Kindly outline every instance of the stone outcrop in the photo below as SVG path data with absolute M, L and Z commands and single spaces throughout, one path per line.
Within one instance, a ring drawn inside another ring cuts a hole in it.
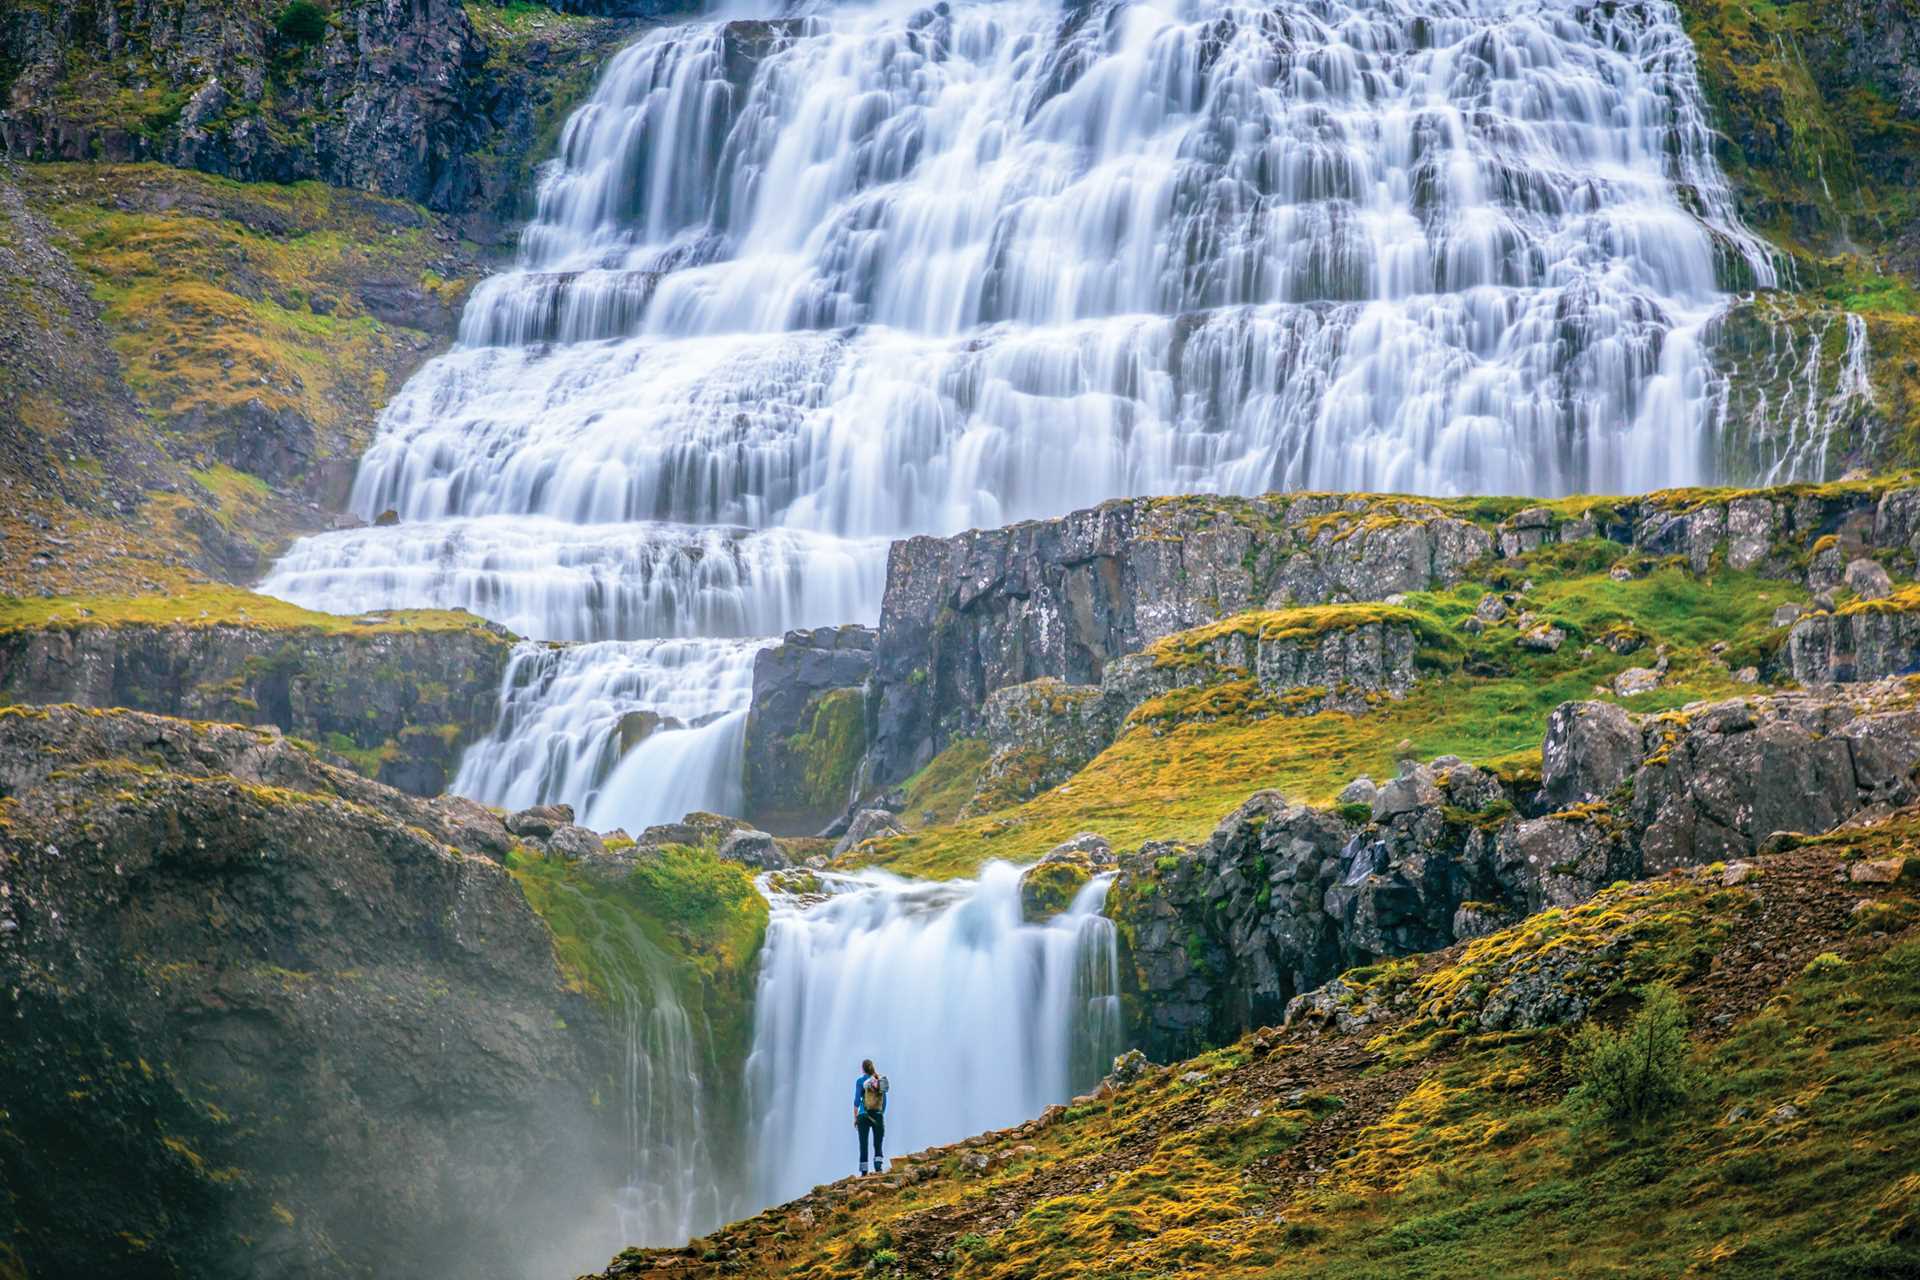
M 876 783 L 899 781 L 923 765 L 952 738 L 978 732 L 989 693 L 1046 676 L 1079 685 L 1099 684 L 1109 663 L 1164 637 L 1249 609 L 1384 598 L 1390 594 L 1452 583 L 1495 550 L 1490 529 L 1415 500 L 1276 496 L 1264 499 L 1120 500 L 1061 518 L 942 538 L 918 537 L 893 544 L 875 655 L 875 736 L 869 760 Z
M 0 702 L 122 707 L 190 718 L 273 726 L 339 753 L 368 775 L 414 794 L 429 795 L 445 790 L 466 744 L 489 729 L 497 718 L 500 683 L 511 655 L 513 636 L 495 625 L 482 623 L 416 628 L 383 625 L 376 614 L 364 630 L 189 623 L 57 625 L 0 632 Z
M 1787 664 L 1794 679 L 1805 684 L 1870 681 L 1920 670 L 1920 591 L 1911 589 L 1879 598 L 1860 601 L 1830 613 L 1813 613 L 1794 622 L 1788 638 Z
M 748 815 L 758 824 L 785 834 L 811 834 L 829 823 L 852 799 L 867 741 L 865 686 L 872 671 L 874 632 L 865 626 L 850 625 L 789 631 L 781 643 L 761 650 L 754 659 L 752 698 L 745 732 L 744 787 Z
M 1220 716 L 1310 715 L 1328 709 L 1363 715 L 1377 698 L 1405 696 L 1417 679 L 1417 654 L 1428 625 L 1411 612 L 1386 606 L 1326 606 L 1288 610 L 1256 611 L 1163 638 L 1142 651 L 1107 662 L 1098 685 L 1074 685 L 1048 677 L 992 691 L 983 706 L 983 735 L 993 752 L 982 774 L 981 791 L 1001 803 L 1026 798 L 1064 781 L 1113 742 L 1131 721 Z M 1178 707 L 1148 707 L 1149 702 L 1181 689 L 1208 695 L 1180 700 Z
M 1109 901 L 1127 948 L 1137 1027 L 1149 1055 L 1175 1054 L 1280 1019 L 1290 998 L 1319 986 L 1347 968 L 1386 957 L 1438 949 L 1547 908 L 1574 905 L 1614 881 L 1751 856 L 1776 832 L 1816 833 L 1920 799 L 1920 685 L 1892 679 L 1874 684 L 1741 698 L 1637 717 L 1603 703 L 1565 704 L 1550 719 L 1539 780 L 1504 778 L 1449 757 L 1414 766 L 1371 793 L 1364 819 L 1352 803 L 1330 812 L 1290 803 L 1274 791 L 1255 794 L 1195 850 L 1151 844 L 1125 860 Z
M 204 725 L 135 713 L 13 707 L 0 710 L 0 980 L 1 1177 L 9 1189 L 0 1211 L 10 1262 L 35 1276 L 129 1271 L 181 1275 L 408 1274 L 429 1277 L 524 1275 L 544 1261 L 523 1226 L 537 1220 L 555 1237 L 593 1225 L 596 1188 L 617 1185 L 625 1147 L 594 1101 L 615 1075 L 603 1015 L 562 981 L 549 935 L 497 858 L 507 835 L 498 818 L 467 802 L 420 801 L 328 764 L 270 730 Z
M 1492 557 L 1512 558 L 1582 539 L 1606 539 L 1650 558 L 1680 558 L 1696 574 L 1727 568 L 1806 583 L 1816 593 L 1843 586 L 1848 565 L 1864 558 L 1910 580 L 1920 551 L 1920 488 L 1851 483 L 1748 491 L 1675 491 L 1622 501 L 1583 500 L 1528 507 L 1496 503 L 1460 504 L 1362 496 L 1126 499 L 1058 518 L 944 538 L 918 537 L 894 544 L 874 657 L 869 779 L 882 786 L 907 778 L 954 738 L 984 733 L 990 695 L 1043 677 L 1074 686 L 1102 686 L 1119 661 L 1168 636 L 1251 610 L 1368 601 L 1460 581 Z M 1564 642 L 1565 632 L 1542 621 L 1529 630 L 1526 644 L 1549 650 Z M 1856 581 L 1879 580 L 1861 568 Z
M 564 18 L 479 30 L 460 0 L 334 0 L 329 4 L 198 3 L 169 0 L 127 7 L 104 0 L 20 0 L 0 16 L 0 75 L 11 69 L 10 83 L 0 83 L 0 143 L 12 157 L 34 160 L 156 161 L 247 181 L 293 182 L 312 179 L 397 197 L 459 216 L 470 239 L 504 242 L 520 200 L 530 154 L 562 107 L 588 85 L 597 58 L 629 25 Z

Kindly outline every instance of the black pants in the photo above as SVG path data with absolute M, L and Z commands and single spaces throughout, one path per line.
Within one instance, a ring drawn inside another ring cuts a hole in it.
M 883 1148 L 885 1127 L 883 1114 L 864 1113 L 856 1120 L 859 1142 L 861 1169 L 866 1169 L 868 1162 L 869 1134 L 871 1138 L 873 1160 L 876 1165 L 885 1158 Z

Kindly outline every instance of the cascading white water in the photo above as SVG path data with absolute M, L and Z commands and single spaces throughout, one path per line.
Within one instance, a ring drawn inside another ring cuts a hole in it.
M 622 1043 L 618 1104 L 625 1131 L 630 1171 L 607 1218 L 617 1232 L 598 1247 L 600 1258 L 635 1241 L 679 1241 L 713 1227 L 739 1208 L 733 1192 L 724 1187 L 710 1140 L 700 1038 L 667 977 L 672 965 L 629 912 L 601 897 L 560 882 L 548 890 L 566 899 L 577 942 L 593 956 L 595 975 L 608 986 L 610 1010 Z
M 1699 339 L 1731 279 L 1770 284 L 1771 259 L 1739 226 L 1712 156 L 1690 46 L 1670 4 L 1572 6 L 1547 0 L 1158 0 L 803 3 L 775 20 L 697 22 L 660 29 L 614 57 L 547 168 L 517 269 L 484 282 L 465 309 L 459 346 L 410 380 L 389 408 L 354 485 L 353 509 L 400 523 L 302 542 L 266 588 L 316 608 L 462 604 L 540 638 L 639 640 L 682 635 L 745 635 L 874 615 L 886 538 L 1052 514 L 1122 494 L 1296 487 L 1501 492 L 1627 491 L 1711 479 L 1714 376 Z M 476 766 L 461 783 L 491 801 L 525 785 Z
M 898 1154 L 1020 1122 L 1099 1080 L 1121 1043 L 1114 925 L 1101 914 L 1109 880 L 1089 882 L 1064 914 L 1040 925 L 1021 922 L 1020 868 L 994 862 L 976 882 L 910 883 L 879 872 L 820 876 L 832 897 L 809 907 L 776 896 L 762 962 L 748 1075 L 756 1194 L 763 1203 L 784 1200 L 852 1172 L 857 1160 L 851 1106 L 861 1059 L 871 1057 L 893 1083 L 887 1114 L 887 1149 Z
M 752 636 L 876 615 L 887 538 L 1054 514 L 1123 494 L 1308 488 L 1537 493 L 1621 492 L 1714 479 L 1716 378 L 1700 339 L 1729 287 L 1772 284 L 1770 257 L 1739 225 L 1712 153 L 1691 50 L 1671 3 L 1574 5 L 1560 0 L 947 0 L 801 3 L 775 20 L 694 22 L 656 30 L 612 59 L 545 172 L 518 266 L 475 290 L 455 349 L 411 378 L 388 409 L 352 493 L 356 513 L 398 521 L 301 542 L 263 588 L 323 610 L 457 604 L 572 649 L 526 648 L 509 674 L 500 728 L 465 761 L 457 789 L 496 803 L 569 798 L 596 825 L 629 825 L 737 803 L 737 746 Z M 1067 925 L 1018 927 L 1005 871 L 949 891 L 868 881 L 809 914 L 781 908 L 767 952 L 753 1074 L 766 1196 L 846 1169 L 851 1064 L 871 1053 L 899 1080 L 901 1148 L 1028 1116 L 1076 1079 L 1057 1034 L 1092 996 L 1075 984 L 1100 927 L 1090 905 Z

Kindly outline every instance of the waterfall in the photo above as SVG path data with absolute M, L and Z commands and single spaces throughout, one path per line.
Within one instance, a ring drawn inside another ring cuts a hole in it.
M 474 290 L 453 349 L 415 373 L 387 407 L 350 499 L 368 527 L 302 540 L 261 588 L 315 609 L 462 606 L 531 637 L 507 676 L 499 725 L 464 760 L 454 789 L 498 805 L 564 798 L 596 825 L 642 825 L 692 808 L 737 809 L 739 744 L 754 647 L 781 629 L 875 618 L 889 539 L 1052 515 L 1121 495 L 1301 488 L 1510 493 L 1627 492 L 1722 479 L 1724 386 L 1707 353 L 1730 290 L 1772 286 L 1772 258 L 1740 224 L 1715 162 L 1691 48 L 1671 3 L 1570 4 L 1560 0 L 840 0 L 802 0 L 769 18 L 699 20 L 653 30 L 611 59 L 546 166 L 516 265 Z M 831 876 L 828 903 L 778 905 L 765 957 L 751 1078 L 762 1196 L 781 1196 L 848 1169 L 852 1064 L 873 1055 L 896 1081 L 894 1144 L 903 1149 L 1022 1119 L 1087 1081 L 1113 1033 L 1111 941 L 1092 888 L 1063 921 L 1020 925 L 1011 868 L 956 886 Z M 653 1191 L 703 1183 L 700 1153 L 654 1145 Z M 669 1240 L 704 1210 L 650 1209 L 634 1239 Z M 1829 416 L 1807 416 L 1787 471 L 1816 466 Z M 637 1058 L 677 1079 L 672 1029 Z
M 903 881 L 882 872 L 819 876 L 830 897 L 814 906 L 775 895 L 756 999 L 753 1051 L 747 1068 L 755 1191 L 762 1203 L 785 1200 L 854 1171 L 856 1154 L 851 1092 L 862 1058 L 872 1058 L 893 1083 L 887 1114 L 887 1149 L 899 1154 L 1020 1122 L 1096 1083 L 1121 1045 L 1114 925 L 1101 914 L 1109 880 L 1090 881 L 1063 915 L 1042 924 L 1022 924 L 1018 867 L 993 862 L 976 881 L 933 884 Z
M 1711 149 L 1692 51 L 1670 3 L 1575 6 L 1541 0 L 1153 0 L 801 3 L 776 16 L 660 27 L 612 58 L 545 168 L 516 267 L 480 284 L 464 311 L 458 344 L 399 390 L 357 475 L 351 507 L 376 526 L 303 540 L 262 588 L 317 609 L 464 606 L 535 638 L 636 643 L 674 637 L 744 637 L 876 615 L 888 538 L 1051 515 L 1125 494 L 1294 488 L 1543 493 L 1623 492 L 1716 479 L 1717 380 L 1701 337 L 1734 284 L 1772 284 L 1772 259 L 1738 223 Z M 458 786 L 483 800 L 589 795 L 613 766 L 585 768 L 542 727 L 540 740 L 485 742 Z M 592 650 L 610 686 L 661 649 Z M 682 795 L 722 806 L 725 770 L 702 767 Z M 706 760 L 729 737 L 691 723 L 673 742 Z M 566 735 L 585 744 L 612 708 L 587 699 Z M 504 762 L 567 770 L 528 781 Z
M 613 1204 L 617 1236 L 601 1256 L 637 1241 L 679 1242 L 722 1222 L 739 1208 L 720 1173 L 710 1142 L 712 1127 L 700 1039 L 667 977 L 672 964 L 626 909 L 557 880 L 544 889 L 566 900 L 565 913 L 593 958 L 593 971 L 605 985 L 618 1040 L 620 1073 L 618 1100 L 629 1158 L 629 1175 Z

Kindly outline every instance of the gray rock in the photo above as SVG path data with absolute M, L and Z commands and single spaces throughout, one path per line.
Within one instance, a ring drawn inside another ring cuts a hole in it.
M 1621 786 L 1639 764 L 1642 754 L 1641 735 L 1622 708 L 1606 702 L 1564 703 L 1550 714 L 1542 749 L 1542 799 L 1557 809 L 1604 798 Z
M 835 846 L 835 856 L 843 854 L 870 839 L 904 833 L 904 827 L 895 815 L 880 809 L 866 809 L 856 814 L 847 832 Z
M 1804 607 L 1798 604 L 1788 603 L 1777 607 L 1772 614 L 1772 625 L 1777 628 L 1789 626 L 1801 617 L 1805 612 Z
M 1082 860 L 1093 868 L 1104 868 L 1112 865 L 1115 861 L 1111 846 L 1106 838 L 1094 832 L 1081 832 L 1055 847 L 1044 856 L 1043 862 L 1065 859 Z
M 724 840 L 718 851 L 719 857 L 762 871 L 781 870 L 791 865 L 791 860 L 787 858 L 772 835 L 756 829 L 743 828 L 735 831 Z
M 1881 599 L 1891 595 L 1893 590 L 1891 578 L 1886 569 L 1873 559 L 1859 558 L 1848 563 L 1844 572 L 1843 582 L 1858 598 L 1872 600 Z
M 1509 609 L 1499 596 L 1489 593 L 1481 598 L 1474 611 L 1475 616 L 1484 622 L 1490 623 L 1502 621 L 1508 616 Z
M 1660 680 L 1660 673 L 1650 668 L 1634 667 L 1623 671 L 1614 678 L 1613 691 L 1617 696 L 1629 697 L 1648 692 L 1658 687 Z
M 586 828 L 568 823 L 564 823 L 553 828 L 542 842 L 549 853 L 570 862 L 595 856 L 604 852 L 603 842 L 600 836 Z
M 1374 804 L 1379 790 L 1371 779 L 1363 775 L 1351 781 L 1342 789 L 1337 798 L 1337 803 L 1344 805 L 1360 804 L 1370 806 Z
M 1517 638 L 1517 643 L 1523 648 L 1534 651 L 1551 653 L 1557 652 L 1565 641 L 1567 635 L 1561 628 L 1546 622 L 1541 622 L 1522 632 Z
M 574 823 L 574 810 L 570 804 L 548 804 L 534 806 L 515 812 L 505 819 L 505 828 L 515 836 L 543 839 L 550 837 L 558 828 Z

